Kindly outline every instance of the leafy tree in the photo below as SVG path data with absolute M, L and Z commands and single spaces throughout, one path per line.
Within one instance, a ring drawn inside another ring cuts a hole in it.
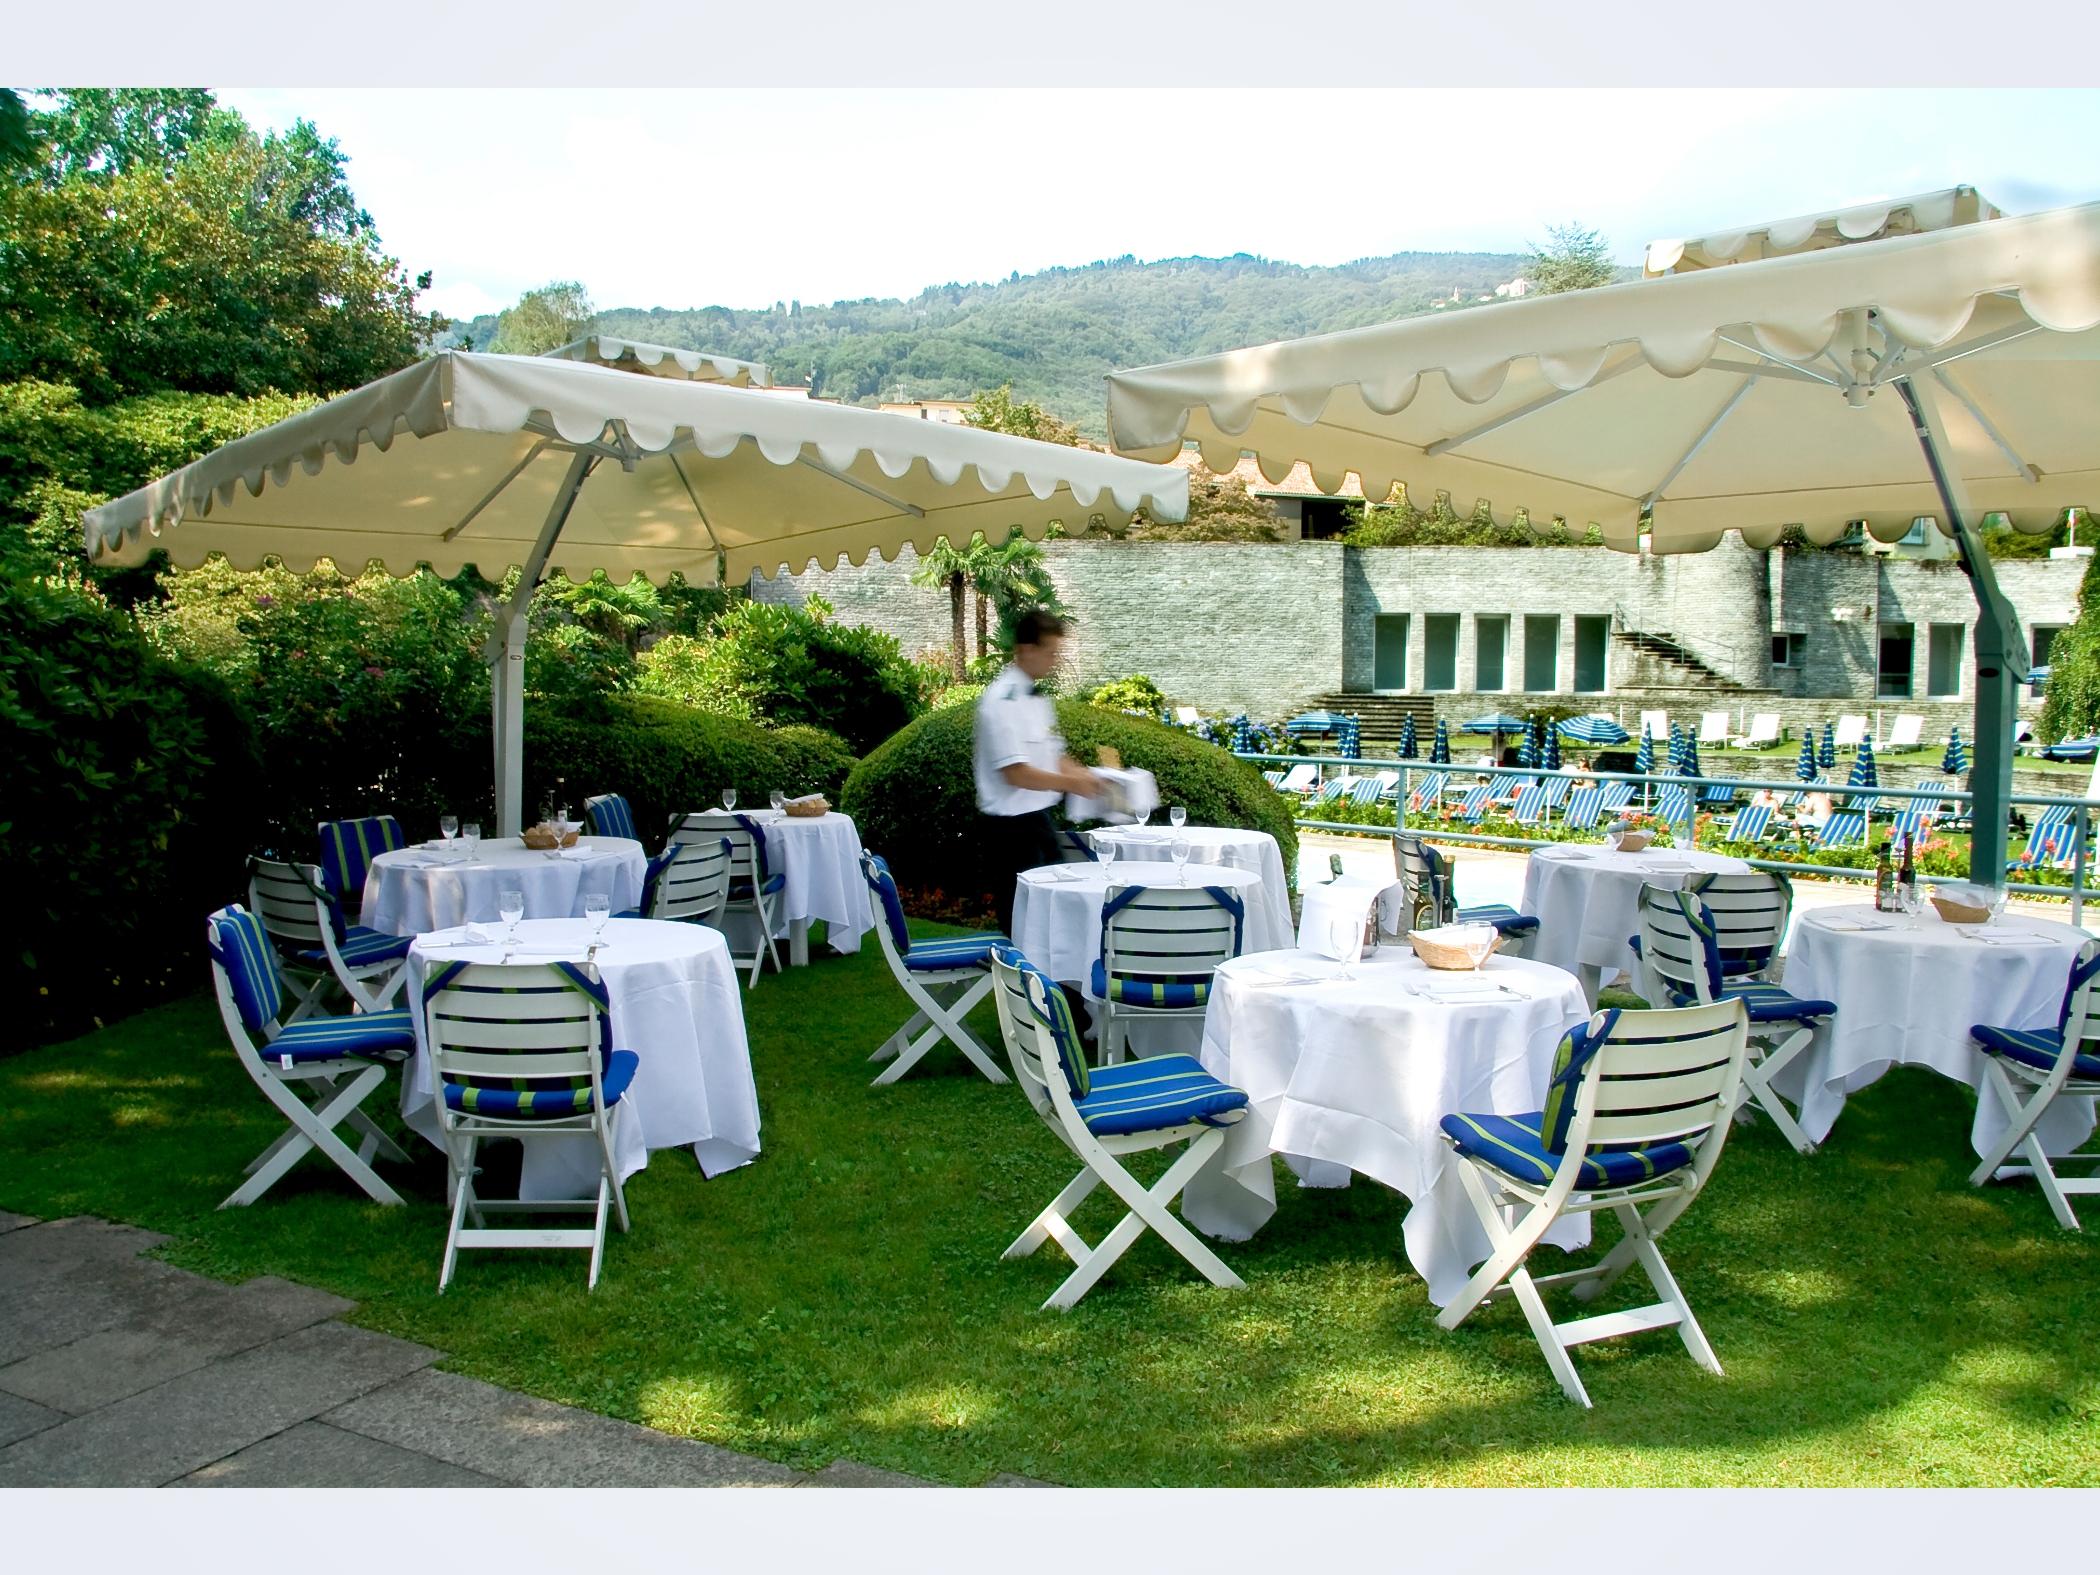
M 1613 282 L 1618 272 L 1605 239 L 1597 232 L 1572 223 L 1548 226 L 1549 243 L 1545 246 L 1531 245 L 1524 275 L 1537 293 L 1550 294 L 1597 287 Z
M 980 534 L 974 539 L 967 557 L 969 577 L 976 592 L 976 655 L 981 662 L 993 653 L 987 638 L 987 607 L 996 611 L 998 622 L 997 648 L 1002 652 L 1012 648 L 1014 627 L 1023 613 L 1034 609 L 1060 614 L 1067 612 L 1057 595 L 1043 547 L 1016 532 L 1003 545 L 993 546 Z
M 1047 411 L 1041 404 L 1027 400 L 1015 400 L 1010 382 L 989 391 L 979 392 L 964 415 L 967 424 L 977 429 L 1003 433 L 1069 446 L 1078 446 L 1080 439 L 1077 428 Z
M 31 115 L 35 138 L 49 150 L 44 176 L 49 183 L 88 174 L 120 174 L 145 167 L 168 175 L 191 146 L 214 131 L 214 117 L 225 114 L 207 90 L 171 88 L 66 89 L 51 96 L 51 106 Z
M 595 313 L 583 284 L 573 281 L 556 281 L 526 293 L 499 317 L 489 347 L 492 352 L 519 355 L 538 355 L 578 339 L 590 330 Z
M 639 573 L 623 584 L 613 582 L 602 569 L 579 582 L 560 574 L 550 575 L 535 592 L 536 606 L 562 613 L 599 636 L 617 642 L 631 654 L 636 650 L 643 635 L 664 622 L 665 603 L 654 585 Z
M 2037 731 L 2047 741 L 2100 731 L 2100 554 L 2087 560 L 2080 587 L 2078 614 L 2073 624 L 2059 633 L 2050 647 L 2050 674 Z
M 39 156 L 39 144 L 36 126 L 28 108 L 17 91 L 0 88 L 0 177 L 35 164 Z
M 951 628 L 950 657 L 953 681 L 959 683 L 964 680 L 967 655 L 965 628 L 967 592 L 971 574 L 969 557 L 967 551 L 959 551 L 943 536 L 922 556 L 911 577 L 911 583 L 918 586 L 944 588 L 949 595 Z

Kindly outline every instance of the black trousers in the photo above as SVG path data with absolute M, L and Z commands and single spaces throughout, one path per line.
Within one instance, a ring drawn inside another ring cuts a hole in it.
M 992 879 L 1000 932 L 1012 936 L 1016 880 L 1021 872 L 1060 860 L 1059 840 L 1048 810 L 1039 810 L 1011 816 L 979 814 L 980 828 L 988 875 Z

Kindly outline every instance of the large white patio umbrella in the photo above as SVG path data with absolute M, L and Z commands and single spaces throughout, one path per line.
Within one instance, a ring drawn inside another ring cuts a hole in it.
M 1500 520 L 1596 522 L 1613 548 L 1661 553 L 1709 549 L 1733 528 L 1753 545 L 1774 545 L 1790 524 L 1827 543 L 1858 521 L 1886 541 L 1930 515 L 1955 538 L 1978 600 L 1975 877 L 2002 883 L 2001 839 L 2010 787 L 2014 685 L 2027 668 L 2018 625 L 1975 534 L 1981 515 L 1997 511 L 2023 530 L 2048 530 L 2066 507 L 2100 502 L 2100 204 L 2005 219 L 1983 204 L 1921 202 L 1900 220 L 1854 226 L 1876 237 L 1852 243 L 1837 220 L 1762 226 L 1750 261 L 1729 263 L 1709 236 L 1693 270 L 1616 286 L 1457 311 L 1114 374 L 1109 381 L 1110 443 L 1123 454 L 1168 459 L 1192 438 L 1215 471 L 1251 451 L 1270 478 L 1303 461 L 1329 492 L 1354 470 L 1373 499 L 1402 481 L 1417 500 L 1445 491 L 1459 508 L 1484 498 Z
M 1037 538 L 1055 520 L 1080 530 L 1091 516 L 1181 518 L 1186 510 L 1186 472 L 1082 449 L 741 388 L 623 371 L 575 360 L 445 352 L 224 446 L 165 478 L 87 513 L 84 530 L 89 557 L 107 564 L 140 563 L 157 547 L 188 567 L 217 552 L 242 569 L 276 558 L 302 572 L 324 557 L 353 574 L 373 562 L 400 576 L 426 565 L 447 576 L 471 564 L 492 579 L 522 569 L 491 642 L 498 820 L 507 834 L 521 825 L 525 614 L 543 572 L 670 575 L 712 584 L 901 549 L 1023 532 Z

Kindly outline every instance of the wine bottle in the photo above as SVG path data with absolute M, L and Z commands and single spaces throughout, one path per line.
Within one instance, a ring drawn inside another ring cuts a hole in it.
M 1891 849 L 1892 838 L 1885 838 L 1879 848 L 1877 856 L 1875 894 L 1875 909 L 1880 912 L 1891 912 L 1894 906 L 1894 874 Z
M 1897 877 L 1904 908 L 1908 911 L 1914 908 L 1916 897 L 1916 874 L 1913 852 L 1913 837 L 1906 831 L 1904 841 L 1900 869 Z

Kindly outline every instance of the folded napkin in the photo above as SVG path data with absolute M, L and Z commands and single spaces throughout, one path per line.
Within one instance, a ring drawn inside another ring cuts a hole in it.
M 1972 929 L 1968 932 L 1983 944 L 1994 946 L 2048 946 L 2053 944 L 2050 938 L 2045 936 L 2014 931 L 2006 932 L 1986 932 Z
M 565 859 L 583 859 L 605 856 L 606 850 L 593 847 L 586 847 L 579 842 L 577 845 L 558 849 L 558 857 Z
M 1822 927 L 1836 932 L 1849 933 L 1884 930 L 1891 927 L 1883 922 L 1849 918 L 1847 919 L 1828 919 L 1821 921 Z
M 455 929 L 432 932 L 418 938 L 418 943 L 422 948 L 491 945 L 499 939 L 499 932 L 476 922 Z
M 1117 824 L 1128 824 L 1142 820 L 1158 807 L 1160 800 L 1155 778 L 1150 771 L 1118 767 L 1095 767 L 1095 772 L 1105 783 L 1106 793 L 1098 800 L 1068 793 L 1065 804 L 1067 816 L 1074 821 L 1101 820 Z
M 1423 982 L 1410 986 L 1413 994 L 1442 1003 L 1456 1003 L 1487 1000 L 1508 996 L 1510 992 L 1498 982 L 1487 978 L 1458 977 Z

